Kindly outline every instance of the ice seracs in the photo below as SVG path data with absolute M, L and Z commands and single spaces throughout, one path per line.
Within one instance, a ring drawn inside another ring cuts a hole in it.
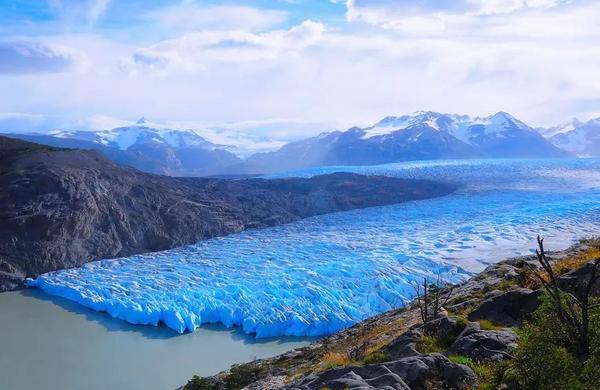
M 413 283 L 425 277 L 455 282 L 485 268 L 490 262 L 526 253 L 534 244 L 536 236 L 541 230 L 554 248 L 565 247 L 578 237 L 588 236 L 600 228 L 598 194 L 600 187 L 600 163 L 596 160 L 485 160 L 411 162 L 378 166 L 342 167 L 344 171 L 464 183 L 459 192 L 441 198 L 326 215 L 272 228 L 248 231 L 163 252 L 89 263 L 81 267 L 44 274 L 29 283 L 53 295 L 61 296 L 131 323 L 157 325 L 161 322 L 178 332 L 192 331 L 201 324 L 219 322 L 229 326 L 239 326 L 246 332 L 262 337 L 290 335 L 299 336 L 317 336 L 329 334 L 384 311 L 401 306 L 415 295 Z M 332 166 L 286 174 L 290 176 L 308 176 L 342 170 Z

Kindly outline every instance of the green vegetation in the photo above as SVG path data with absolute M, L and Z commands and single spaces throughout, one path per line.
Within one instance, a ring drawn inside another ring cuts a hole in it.
M 505 328 L 504 326 L 500 325 L 497 324 L 492 321 L 484 319 L 478 321 L 479 325 L 482 330 L 501 330 Z
M 508 280 L 508 279 L 502 281 L 493 287 L 496 289 L 502 291 L 508 291 L 514 289 L 514 288 L 519 286 L 516 280 Z
M 542 239 L 538 237 L 539 249 L 536 253 L 543 272 L 530 265 L 524 268 L 523 276 L 527 286 L 534 288 L 544 288 L 541 303 L 530 320 L 517 329 L 519 336 L 519 343 L 512 360 L 502 364 L 501 380 L 504 386 L 510 389 L 536 389 L 571 390 L 600 389 L 600 371 L 597 367 L 600 363 L 600 299 L 590 296 L 597 281 L 600 264 L 600 240 L 592 239 L 587 241 L 588 249 L 582 253 L 553 262 L 548 259 L 545 253 Z M 557 276 L 584 266 L 589 266 L 589 275 L 573 293 L 562 291 L 557 281 Z M 593 260 L 592 266 L 587 265 Z
M 512 366 L 518 388 L 527 389 L 600 389 L 600 373 L 598 369 L 600 362 L 600 308 L 595 308 L 590 311 L 590 352 L 587 356 L 581 353 L 581 341 L 557 315 L 552 301 L 547 295 L 542 298 L 542 304 L 535 313 L 532 320 L 519 329 L 520 340 Z M 574 300 L 571 296 L 563 294 L 563 300 Z M 573 305 L 579 317 L 582 313 Z
M 254 363 L 250 363 L 233 366 L 225 377 L 223 382 L 227 390 L 238 390 L 266 376 L 268 370 Z M 213 390 L 222 389 L 218 384 L 213 384 L 206 379 L 196 376 L 195 376 L 184 386 L 184 390 Z
M 417 351 L 424 353 L 443 353 L 447 351 L 454 341 L 456 339 L 453 337 L 441 338 L 437 337 L 424 335 L 417 343 L 416 346 Z
M 187 383 L 184 387 L 184 390 L 211 390 L 215 387 L 211 385 L 207 379 L 194 375 L 194 377 L 190 380 Z
M 482 363 L 474 362 L 470 357 L 462 355 L 450 355 L 447 359 L 457 364 L 462 364 L 471 368 L 479 378 L 480 381 L 479 390 L 496 390 L 504 383 L 506 374 L 510 372 L 508 364 L 506 361 L 500 362 L 494 362 Z
M 386 353 L 382 351 L 376 351 L 367 355 L 364 360 L 364 364 L 375 364 L 382 363 L 390 361 L 390 356 Z
M 462 355 L 450 355 L 449 354 L 448 359 L 454 363 L 459 364 L 470 366 L 473 364 L 472 360 L 470 357 Z

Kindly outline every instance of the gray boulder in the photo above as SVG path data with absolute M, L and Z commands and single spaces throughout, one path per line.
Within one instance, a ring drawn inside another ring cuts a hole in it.
M 393 360 L 408 357 L 422 355 L 416 350 L 416 345 L 423 335 L 423 333 L 418 329 L 413 329 L 403 334 L 384 347 L 383 351 Z
M 508 357 L 511 351 L 515 349 L 517 345 L 517 336 L 512 329 L 499 330 L 495 331 L 489 330 L 481 330 L 478 323 L 470 323 L 450 347 L 449 353 L 468 356 L 474 360 L 479 362 L 490 361 L 499 361 Z
M 557 278 L 557 282 L 560 288 L 573 294 L 578 297 L 581 297 L 585 294 L 585 290 L 590 278 L 591 272 L 594 266 L 593 260 L 592 261 L 579 268 L 562 275 Z M 589 293 L 593 296 L 600 296 L 600 280 L 597 280 Z
M 469 389 L 476 388 L 478 384 L 478 378 L 469 367 L 453 363 L 443 355 L 435 353 L 426 355 L 408 357 L 391 362 L 360 367 L 347 367 L 331 370 L 321 374 L 308 376 L 300 381 L 287 387 L 287 389 L 310 390 L 329 388 L 333 390 L 342 389 L 387 389 L 406 390 L 411 389 L 415 390 L 435 388 L 456 389 Z
M 445 338 L 456 337 L 463 331 L 464 327 L 464 323 L 459 322 L 456 317 L 451 317 L 445 316 L 429 322 L 423 325 L 423 330 L 427 335 L 439 338 Z
M 469 314 L 469 320 L 474 321 L 485 319 L 504 326 L 511 327 L 520 325 L 539 305 L 539 296 L 542 294 L 540 290 L 534 291 L 524 288 L 522 288 L 502 293 L 498 291 L 491 295 L 476 309 Z

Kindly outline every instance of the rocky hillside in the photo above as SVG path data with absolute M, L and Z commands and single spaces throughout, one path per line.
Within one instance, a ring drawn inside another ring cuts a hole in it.
M 405 308 L 384 313 L 310 345 L 273 358 L 234 366 L 230 370 L 208 378 L 193 377 L 182 390 L 235 389 L 292 389 L 296 390 L 343 389 L 497 389 L 502 379 L 503 371 L 519 342 L 515 329 L 528 319 L 540 304 L 541 286 L 527 265 L 537 266 L 535 255 L 501 261 L 462 284 L 443 288 L 442 294 L 450 294 L 438 318 L 423 324 L 418 304 L 414 302 Z M 561 289 L 575 295 L 589 278 L 591 261 L 600 257 L 600 239 L 584 241 L 568 250 L 551 254 L 551 260 Z M 600 285 L 596 284 L 592 296 L 600 296 Z
M 231 180 L 200 178 L 175 178 L 148 174 L 115 164 L 94 151 L 53 148 L 0 136 L 0 279 L 0 291 L 20 287 L 25 278 L 53 270 L 77 266 L 96 259 L 117 257 L 166 249 L 246 229 L 272 226 L 319 214 L 445 195 L 454 190 L 454 185 L 423 181 L 416 181 L 341 173 L 305 179 L 283 179 L 275 180 L 253 179 Z

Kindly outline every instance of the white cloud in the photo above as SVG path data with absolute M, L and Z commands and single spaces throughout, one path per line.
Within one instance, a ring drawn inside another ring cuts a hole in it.
M 62 72 L 66 71 L 72 66 L 75 55 L 73 51 L 63 47 L 51 47 L 40 42 L 28 41 L 0 41 L 0 74 L 11 74 L 15 75 L 47 73 Z
M 424 7 L 401 13 L 396 9 L 385 10 L 389 2 L 373 0 L 368 8 L 358 0 L 350 5 L 363 14 L 350 21 L 307 21 L 287 28 L 249 23 L 245 28 L 186 30 L 168 39 L 139 43 L 89 35 L 45 37 L 45 42 L 54 45 L 61 44 L 85 54 L 85 66 L 65 72 L 45 74 L 41 77 L 0 77 L 0 89 L 13 92 L 0 95 L 0 111 L 45 112 L 87 117 L 99 114 L 120 118 L 149 117 L 159 122 L 180 121 L 212 123 L 256 121 L 257 125 L 240 130 L 255 134 L 273 134 L 283 139 L 356 125 L 368 125 L 384 116 L 425 109 L 481 115 L 501 110 L 510 112 L 533 125 L 551 125 L 577 115 L 589 116 L 596 111 L 600 89 L 597 73 L 600 63 L 598 19 L 600 4 L 593 2 L 556 3 L 552 1 L 519 2 L 519 10 L 509 12 L 510 3 L 497 3 L 482 15 L 481 1 L 418 1 Z M 271 118 L 290 118 L 322 126 L 298 126 Z
M 124 69 L 131 71 L 139 70 L 140 67 L 147 70 L 162 70 L 166 68 L 191 71 L 205 69 L 210 63 L 219 62 L 239 63 L 266 60 L 274 60 L 281 56 L 299 52 L 308 47 L 317 43 L 323 36 L 326 27 L 321 23 L 308 20 L 287 30 L 277 30 L 261 33 L 256 33 L 238 30 L 230 31 L 208 31 L 188 33 L 178 38 L 164 41 L 150 47 L 139 49 L 133 54 L 133 58 L 124 64 Z
M 104 16 L 112 0 L 93 0 L 89 6 L 88 17 L 88 24 L 94 25 L 98 20 Z
M 175 5 L 148 12 L 144 17 L 152 23 L 157 23 L 162 28 L 172 33 L 179 32 L 206 30 L 241 30 L 248 31 L 263 30 L 280 24 L 286 21 L 288 15 L 285 11 L 277 10 L 265 10 L 244 6 L 222 5 L 203 5 L 196 1 L 187 0 Z
M 435 17 L 441 15 L 454 15 L 473 16 L 507 14 L 519 11 L 525 11 L 537 9 L 545 9 L 571 2 L 567 0 L 426 0 L 422 1 L 406 0 L 345 0 L 347 11 L 346 17 L 350 21 L 362 20 L 368 23 L 384 25 L 390 23 L 394 24 L 401 19 L 417 16 Z
M 57 15 L 63 24 L 63 28 L 67 27 L 70 28 L 81 23 L 82 22 L 87 23 L 88 27 L 92 27 L 104 17 L 113 0 L 47 0 L 49 9 Z

